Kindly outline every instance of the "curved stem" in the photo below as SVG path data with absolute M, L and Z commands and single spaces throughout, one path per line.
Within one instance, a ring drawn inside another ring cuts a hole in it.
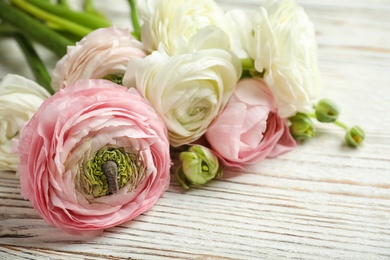
M 54 23 L 71 32 L 75 34 L 75 35 L 82 36 L 82 37 L 86 35 L 92 31 L 92 29 L 85 27 L 67 20 L 51 14 L 47 12 L 42 10 L 31 4 L 30 4 L 23 0 L 11 0 L 11 3 L 15 5 L 21 9 L 45 21 Z
M 13 37 L 18 43 L 25 56 L 31 70 L 38 84 L 47 90 L 51 94 L 55 93 L 51 87 L 51 79 L 50 75 L 47 70 L 46 67 L 38 55 L 29 39 L 15 30 L 7 26 L 0 26 L 0 37 L 2 36 L 9 37 Z
M 348 130 L 349 129 L 347 125 L 339 121 L 336 121 L 332 123 L 334 123 L 334 124 L 341 127 L 346 130 Z
M 93 0 L 84 0 L 84 1 L 83 7 L 86 14 L 95 16 L 97 18 L 105 20 L 106 22 L 110 23 L 108 19 L 105 17 L 103 13 L 102 13 L 94 7 L 93 2 Z M 99 26 L 102 27 L 104 26 Z
M 37 42 L 41 44 L 53 52 L 61 58 L 67 51 L 67 46 L 75 44 L 74 43 L 61 35 L 50 29 L 37 20 L 33 18 L 24 12 L 8 4 L 3 1 L 0 1 L 0 17 L 3 22 L 6 22 L 20 31 L 24 35 Z
M 48 91 L 51 95 L 54 94 L 54 90 L 51 87 L 51 77 L 44 64 L 38 55 L 33 46 L 31 42 L 24 36 L 20 34 L 15 34 L 15 38 L 23 52 L 30 67 L 38 84 L 40 85 Z
M 342 128 L 347 131 L 349 128 L 348 126 L 340 121 L 337 120 L 333 122 L 332 123 Z M 316 117 L 315 113 L 308 113 L 307 115 L 313 118 L 317 118 Z
M 128 0 L 130 7 L 130 11 L 131 19 L 134 31 L 133 34 L 139 41 L 141 38 L 141 28 L 139 23 L 137 10 L 136 5 L 136 1 L 134 0 Z
M 77 24 L 87 28 L 94 29 L 111 26 L 111 23 L 102 15 L 97 15 L 96 12 L 97 12 L 93 7 L 91 2 L 89 1 L 85 3 L 86 12 L 80 12 L 72 10 L 67 6 L 61 5 L 57 5 L 47 2 L 40 0 L 27 0 L 29 4 L 31 4 L 45 12 L 49 13 L 54 16 L 59 17 Z M 93 11 L 96 13 L 91 13 Z
M 57 0 L 58 4 L 67 8 L 69 8 L 69 5 L 67 0 L 58 0 L 58 2 Z

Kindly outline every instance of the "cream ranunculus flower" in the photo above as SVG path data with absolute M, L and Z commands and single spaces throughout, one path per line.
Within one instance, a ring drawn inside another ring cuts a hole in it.
M 11 152 L 14 137 L 18 137 L 21 126 L 29 120 L 37 110 L 38 108 L 50 95 L 45 89 L 33 81 L 18 75 L 9 74 L 3 78 L 0 87 L 0 119 L 1 123 L 0 132 L 0 170 L 5 171 L 16 171 L 19 163 L 19 157 Z
M 319 90 L 320 75 L 317 63 L 317 46 L 314 27 L 312 23 L 302 7 L 291 0 L 269 0 L 256 12 L 250 17 L 237 10 L 232 11 L 227 14 L 228 19 L 233 24 L 238 37 L 240 37 L 243 47 L 251 58 L 255 60 L 255 69 L 264 74 L 264 79 L 273 94 L 278 105 L 278 109 L 280 117 L 288 117 L 294 115 L 297 111 L 306 112 L 311 111 L 312 105 L 312 100 L 317 97 Z
M 163 119 L 169 131 L 170 143 L 173 147 L 191 143 L 204 134 L 210 124 L 223 108 L 233 92 L 241 73 L 241 64 L 237 57 L 229 52 L 221 49 L 203 49 L 190 54 L 183 54 L 171 57 L 162 50 L 154 52 L 143 60 L 135 59 L 130 59 L 128 69 L 125 74 L 123 82 L 125 86 L 137 88 L 145 98 L 149 100 L 157 112 Z
M 215 26 L 219 28 L 229 35 L 231 35 L 231 31 L 227 24 L 223 10 L 212 0 L 147 0 L 143 1 L 138 1 L 138 9 L 142 23 L 142 41 L 147 49 L 150 51 L 158 50 L 160 42 L 169 55 L 174 55 L 181 53 L 193 36 L 201 29 L 208 26 Z

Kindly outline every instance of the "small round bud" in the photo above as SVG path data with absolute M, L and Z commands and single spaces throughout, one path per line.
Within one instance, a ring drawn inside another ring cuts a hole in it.
M 345 137 L 345 139 L 348 145 L 355 147 L 359 146 L 364 140 L 365 138 L 365 134 L 362 128 L 358 126 L 355 126 L 347 130 Z
M 339 106 L 332 101 L 328 99 L 321 99 L 318 103 L 315 109 L 315 113 L 316 117 L 319 122 L 335 122 L 337 119 L 340 111 Z
M 294 116 L 289 118 L 290 124 L 290 132 L 295 140 L 306 140 L 312 138 L 315 134 L 315 127 L 312 121 L 309 116 L 303 113 L 298 113 Z
M 209 149 L 200 145 L 193 145 L 187 151 L 181 152 L 180 156 L 180 160 L 183 164 L 176 170 L 176 178 L 179 183 L 184 189 L 188 189 L 190 184 L 192 184 L 200 186 L 205 184 L 212 179 L 220 177 L 222 174 L 222 169 L 219 164 L 218 157 Z

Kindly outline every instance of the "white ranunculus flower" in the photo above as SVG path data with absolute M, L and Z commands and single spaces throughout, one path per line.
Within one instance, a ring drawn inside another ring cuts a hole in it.
M 144 1 L 139 1 L 137 6 L 142 23 L 142 41 L 147 49 L 150 51 L 158 50 L 160 43 L 169 55 L 176 55 L 183 52 L 183 50 L 194 35 L 201 29 L 208 26 L 215 26 L 221 29 L 229 35 L 231 35 L 229 26 L 227 25 L 225 16 L 223 10 L 212 0 L 146 0 Z
M 0 87 L 0 119 L 1 123 L 0 132 L 0 170 L 7 171 L 16 171 L 19 160 L 18 156 L 11 153 L 13 138 L 18 136 L 21 126 L 30 119 L 44 100 L 51 95 L 42 87 L 33 81 L 18 75 L 9 74 L 3 78 Z
M 161 49 L 152 53 L 143 60 L 135 59 L 130 59 L 128 69 L 124 77 L 123 84 L 128 87 L 137 87 L 144 97 L 148 99 L 157 112 L 163 119 L 169 132 L 170 144 L 174 146 L 191 143 L 203 135 L 216 116 L 220 113 L 233 92 L 237 82 L 241 75 L 241 64 L 237 57 L 229 52 L 221 49 L 209 49 L 199 50 L 189 54 L 170 56 Z
M 248 55 L 255 60 L 255 69 L 260 72 L 264 72 L 264 80 L 270 88 L 278 105 L 278 109 L 280 117 L 288 117 L 294 115 L 297 111 L 306 112 L 311 111 L 312 104 L 312 100 L 317 97 L 319 90 L 320 75 L 317 63 L 317 46 L 314 27 L 312 23 L 302 7 L 291 0 L 269 0 L 256 12 L 250 17 L 245 16 L 241 11 L 231 11 L 227 16 L 231 23 L 235 24 L 234 29 Z

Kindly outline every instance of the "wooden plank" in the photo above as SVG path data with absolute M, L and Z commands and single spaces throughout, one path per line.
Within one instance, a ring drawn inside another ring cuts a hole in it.
M 66 234 L 47 225 L 20 195 L 19 181 L 13 173 L 0 173 L 0 259 L 30 258 L 83 259 L 87 258 L 100 259 L 134 258 L 139 259 L 282 259 L 390 259 L 390 62 L 390 2 L 385 0 L 364 0 L 324 1 L 304 0 L 299 2 L 305 7 L 316 28 L 319 46 L 319 63 L 324 85 L 322 95 L 331 98 L 342 106 L 341 119 L 347 123 L 361 125 L 367 132 L 366 143 L 358 149 L 352 149 L 342 144 L 343 131 L 333 126 L 320 125 L 317 137 L 302 145 L 292 152 L 247 168 L 243 171 L 228 169 L 221 180 L 213 181 L 207 186 L 183 192 L 172 178 L 170 188 L 151 210 L 132 221 L 108 230 L 101 236 L 87 239 Z M 11 41 L 0 41 L 0 70 L 1 76 L 12 71 L 24 75 L 30 75 Z M 243 8 L 250 12 L 264 1 L 246 0 L 241 1 L 219 0 L 224 9 Z M 117 5 L 110 5 L 103 10 L 122 24 L 127 24 L 127 13 L 123 7 L 126 1 L 118 1 Z M 55 61 L 48 53 L 47 62 L 52 65 Z M 96 1 L 100 9 L 107 4 Z

